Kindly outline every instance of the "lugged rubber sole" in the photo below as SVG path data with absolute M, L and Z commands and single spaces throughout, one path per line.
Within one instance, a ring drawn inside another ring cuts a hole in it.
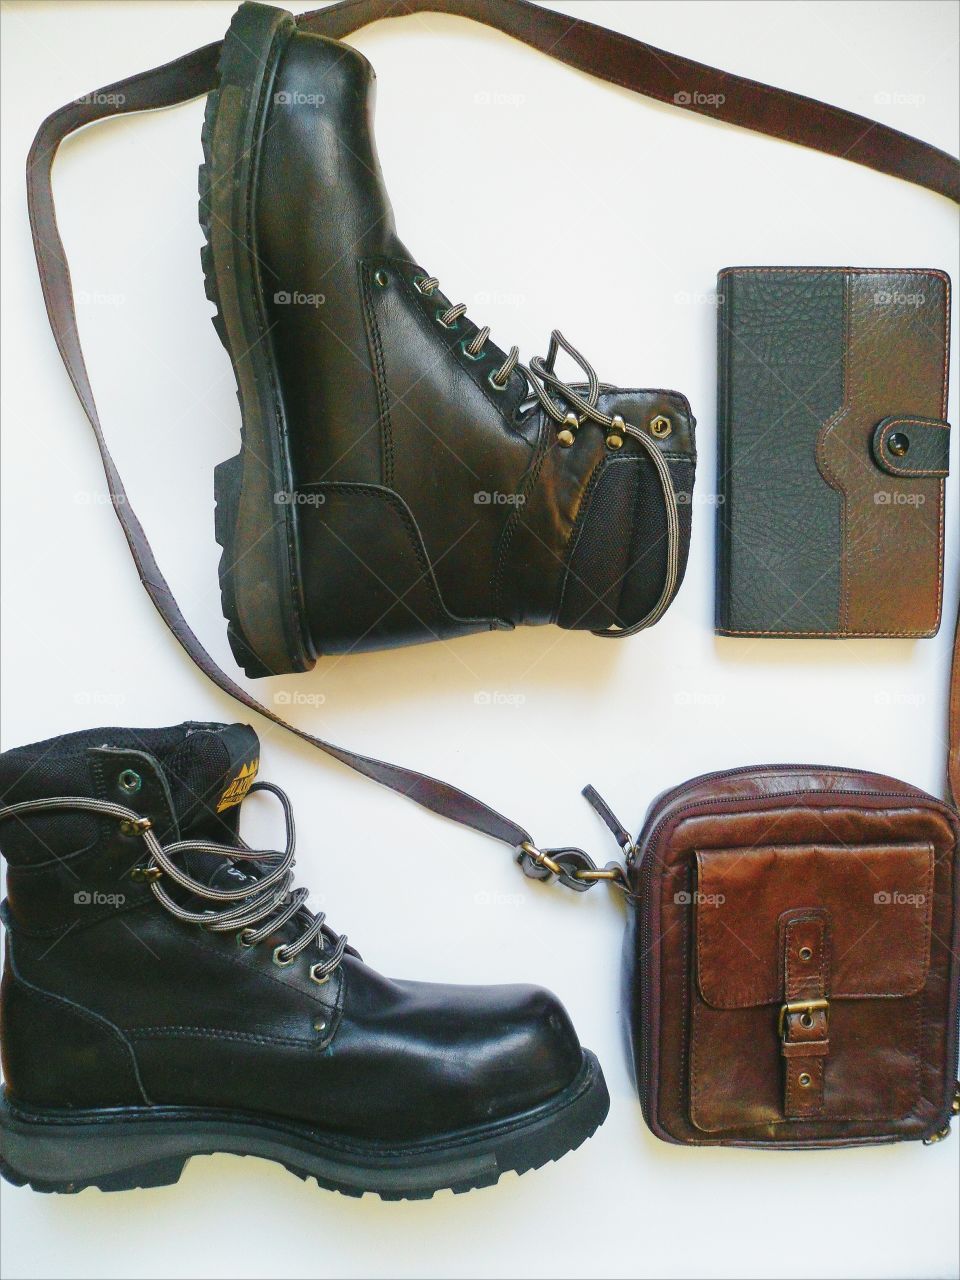
M 219 571 L 222 607 L 234 656 L 249 677 L 310 670 L 316 659 L 303 611 L 296 506 L 290 501 L 293 485 L 282 396 L 274 364 L 255 244 L 253 213 L 261 135 L 280 55 L 297 28 L 286 12 L 259 4 L 245 4 L 235 15 L 224 41 L 217 74 L 217 86 L 208 96 L 202 135 L 204 161 L 199 170 L 199 215 L 206 242 L 200 253 L 207 295 L 217 309 L 212 321 L 234 367 L 241 413 L 241 453 L 215 467 L 216 537 L 222 549 Z
M 426 1199 L 442 1188 L 459 1193 L 496 1183 L 504 1171 L 523 1173 L 557 1159 L 580 1146 L 604 1122 L 610 1101 L 596 1056 L 585 1050 L 581 1073 L 562 1093 L 528 1112 L 473 1129 L 421 1141 L 387 1143 L 352 1138 L 269 1117 L 214 1110 L 166 1107 L 131 1107 L 75 1111 L 37 1110 L 19 1106 L 0 1094 L 0 1175 L 9 1182 L 42 1192 L 75 1193 L 93 1186 L 104 1192 L 176 1184 L 190 1156 L 219 1153 L 259 1156 L 277 1162 L 302 1179 L 315 1178 L 319 1186 L 355 1197 L 371 1191 L 385 1199 Z

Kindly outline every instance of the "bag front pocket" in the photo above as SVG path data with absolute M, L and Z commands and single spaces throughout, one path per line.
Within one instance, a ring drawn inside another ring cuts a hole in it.
M 697 850 L 696 861 L 694 988 L 691 1000 L 689 1102 L 692 1124 L 707 1133 L 804 1121 L 857 1121 L 906 1118 L 921 1103 L 923 997 L 930 961 L 934 850 L 930 842 L 861 845 L 808 844 Z

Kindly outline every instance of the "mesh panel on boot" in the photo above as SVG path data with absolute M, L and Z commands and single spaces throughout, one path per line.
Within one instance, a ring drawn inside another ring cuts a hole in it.
M 221 735 L 233 727 L 224 725 L 187 723 L 167 728 L 151 729 L 108 727 L 86 730 L 15 748 L 0 754 L 0 805 L 25 800 L 68 795 L 95 796 L 97 792 L 91 765 L 90 749 L 104 747 L 136 750 L 154 757 L 166 775 L 181 828 L 200 817 L 203 805 L 231 767 L 231 754 Z M 80 851 L 97 841 L 103 820 L 80 812 L 65 811 L 10 819 L 0 824 L 0 849 L 10 861 L 39 861 Z M 231 839 L 236 829 L 236 810 L 218 818 L 213 809 L 218 838 Z M 255 742 L 253 730 L 246 730 Z
M 187 827 L 197 815 L 210 792 L 225 776 L 230 766 L 230 754 L 222 738 L 214 733 L 195 733 L 186 738 L 163 763 L 181 828 Z
M 225 844 L 235 844 L 238 837 L 240 802 L 218 811 L 218 803 L 225 789 L 251 755 L 258 755 L 259 743 L 255 733 L 248 725 L 218 726 L 218 732 L 197 731 L 189 735 L 163 763 L 179 823 L 181 838 L 202 838 Z M 218 855 L 192 851 L 185 859 L 184 868 L 200 881 L 208 881 L 225 867 L 224 860 Z
M 134 748 L 159 757 L 183 740 L 186 725 L 160 729 L 139 729 L 108 727 L 85 730 L 14 748 L 0 754 L 0 804 L 58 796 L 96 796 L 89 754 L 90 749 L 107 745 Z M 0 823 L 0 850 L 10 862 L 43 862 L 53 857 L 65 857 L 89 847 L 99 838 L 102 820 L 86 813 L 65 812 L 33 814 L 24 819 L 13 818 Z
M 661 486 L 652 466 L 647 465 L 639 482 L 635 512 L 634 541 L 632 546 L 630 563 L 632 567 L 625 577 L 618 612 L 620 625 L 629 625 L 645 616 L 656 604 L 663 588 L 667 569 L 667 543 L 666 516 Z M 678 502 L 679 556 L 674 596 L 679 589 L 685 571 L 691 528 L 691 496 L 695 466 L 686 459 L 671 461 L 670 467 L 675 493 L 684 497 Z
M 561 627 L 597 630 L 613 625 L 629 626 L 643 618 L 656 604 L 664 585 L 667 562 L 667 521 L 662 489 L 653 463 L 644 456 L 613 460 L 606 467 L 590 494 L 576 534 L 557 621 Z M 685 566 L 690 534 L 690 499 L 678 506 L 680 542 L 679 584 Z M 692 481 L 692 465 L 686 462 L 670 466 L 676 491 L 687 492 Z
M 567 628 L 601 629 L 613 624 L 624 625 L 619 613 L 619 603 L 638 545 L 649 541 L 649 531 L 643 527 L 638 531 L 638 501 L 644 497 L 644 471 L 653 472 L 653 465 L 638 456 L 610 461 L 587 497 L 587 505 L 580 519 L 565 581 L 558 624 Z M 640 518 L 650 519 L 649 503 L 642 499 Z M 661 525 L 663 520 L 661 495 Z

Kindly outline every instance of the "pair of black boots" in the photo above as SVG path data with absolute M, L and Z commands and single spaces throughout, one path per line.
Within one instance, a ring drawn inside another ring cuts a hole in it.
M 542 622 L 622 636 L 654 623 L 674 598 L 685 565 L 695 450 L 689 405 L 677 393 L 601 385 L 587 361 L 556 332 L 547 357 L 524 367 L 450 301 L 397 238 L 372 139 L 372 68 L 344 43 L 300 32 L 285 11 L 250 3 L 238 11 L 224 44 L 204 127 L 200 196 L 206 282 L 238 380 L 243 424 L 241 453 L 216 469 L 221 590 L 235 656 L 250 676 L 309 670 L 319 654 L 380 647 Z M 263 1155 L 335 1189 L 402 1197 L 491 1184 L 503 1171 L 533 1168 L 579 1145 L 603 1120 L 609 1103 L 601 1072 L 554 996 L 534 987 L 459 988 L 384 980 L 306 904 L 306 890 L 292 887 L 293 824 L 283 792 L 257 781 L 258 738 L 246 725 L 187 724 L 162 730 L 93 729 L 0 755 L 0 845 L 8 862 L 7 937 L 0 1028 L 6 1089 L 0 1109 L 0 1173 L 41 1190 L 115 1189 L 175 1182 L 189 1155 L 220 1150 Z M 288 816 L 288 846 L 276 854 L 247 848 L 237 831 L 241 801 L 252 789 L 273 791 Z M 583 382 L 563 382 L 554 365 L 561 348 L 581 366 Z

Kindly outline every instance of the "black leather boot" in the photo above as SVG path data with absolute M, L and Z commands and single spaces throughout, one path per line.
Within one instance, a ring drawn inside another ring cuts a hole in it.
M 372 1190 L 388 1198 L 424 1197 L 443 1187 L 461 1190 L 494 1183 L 503 1171 L 532 1169 L 578 1146 L 603 1121 L 609 1101 L 598 1063 L 580 1044 L 563 1008 L 549 992 L 528 986 L 463 987 L 392 981 L 377 974 L 305 904 L 306 889 L 290 889 L 295 842 L 289 804 L 280 788 L 257 782 L 258 736 L 246 725 L 187 724 L 163 729 L 94 729 L 0 754 L 0 844 L 8 863 L 7 938 L 0 1007 L 0 1040 L 6 1089 L 0 1102 L 0 1172 L 10 1181 L 48 1191 L 105 1190 L 175 1183 L 189 1155 L 221 1151 L 260 1155 L 350 1195 Z M 284 853 L 253 851 L 238 836 L 238 813 L 245 794 L 256 789 L 274 792 L 286 814 L 288 834 Z
M 547 358 L 522 367 L 516 347 L 506 354 L 449 299 L 398 239 L 376 154 L 372 127 L 374 72 L 365 58 L 344 43 L 300 32 L 285 10 L 245 3 L 226 38 L 206 116 L 200 209 L 208 241 L 203 260 L 217 328 L 236 368 L 243 425 L 242 451 L 215 471 L 222 598 L 235 654 L 249 676 L 310 669 L 319 653 L 379 648 L 527 624 L 555 623 L 607 635 L 635 631 L 657 620 L 673 598 L 685 569 L 695 460 L 693 419 L 686 398 L 674 392 L 615 388 L 599 383 L 588 362 L 554 332 Z M 584 381 L 563 382 L 553 366 L 560 347 L 577 361 Z

